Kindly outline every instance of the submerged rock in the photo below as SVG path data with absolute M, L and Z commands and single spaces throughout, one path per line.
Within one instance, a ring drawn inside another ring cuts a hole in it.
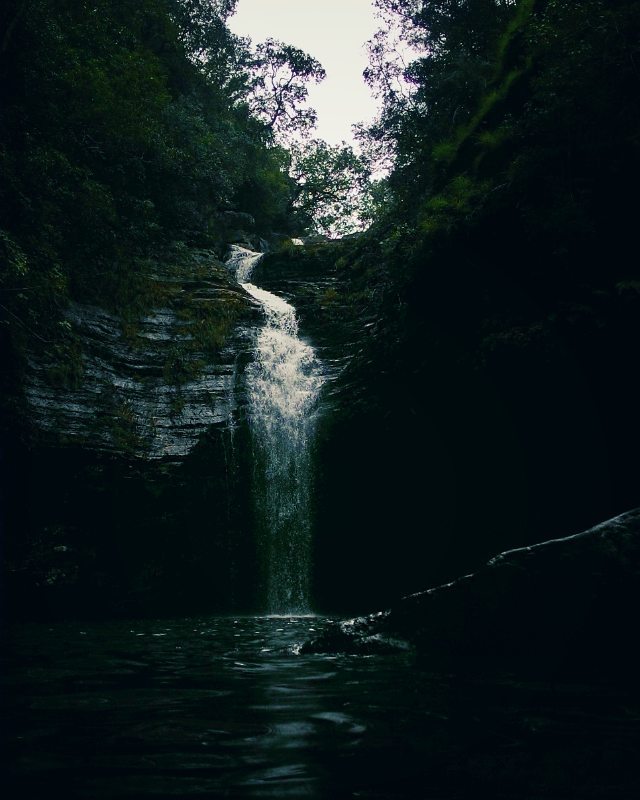
M 413 645 L 426 667 L 475 671 L 479 669 L 575 671 L 597 674 L 633 675 L 638 665 L 635 628 L 632 623 L 640 603 L 640 509 L 635 509 L 578 534 L 500 553 L 479 570 L 449 583 L 403 598 L 388 611 L 340 623 L 321 637 L 304 645 L 305 652 L 360 652 L 374 638 L 396 637 Z

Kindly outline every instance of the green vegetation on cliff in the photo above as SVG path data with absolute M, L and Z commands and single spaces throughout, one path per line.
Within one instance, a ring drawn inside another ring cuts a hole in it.
M 584 527 L 639 503 L 637 457 L 640 440 L 635 423 L 639 401 L 634 365 L 640 340 L 640 300 L 635 217 L 640 176 L 640 4 L 626 0 L 585 2 L 469 0 L 465 2 L 423 3 L 416 0 L 378 0 L 388 19 L 387 33 L 374 39 L 369 77 L 384 99 L 383 113 L 368 134 L 371 151 L 395 157 L 375 222 L 343 264 L 344 287 L 366 287 L 366 313 L 376 321 L 362 332 L 362 349 L 343 377 L 343 413 L 330 422 L 321 456 L 323 475 L 320 504 L 319 575 L 332 563 L 331 603 L 339 586 L 350 601 L 353 571 L 365 576 L 366 593 L 384 603 L 398 591 L 416 589 L 457 575 L 494 551 Z M 399 77 L 391 41 L 393 31 L 419 53 Z
M 165 0 L 114 3 L 103 0 L 93 3 L 40 0 L 12 0 L 3 6 L 0 69 L 2 116 L 0 124 L 0 242 L 2 303 L 8 320 L 46 339 L 55 338 L 60 308 L 70 296 L 117 303 L 145 269 L 142 260 L 156 255 L 170 243 L 180 241 L 190 246 L 220 246 L 227 212 L 237 209 L 256 216 L 262 230 L 282 221 L 289 190 L 280 150 L 272 146 L 265 125 L 251 115 L 245 101 L 248 79 L 241 65 L 249 58 L 242 42 L 233 37 L 223 22 L 235 3 Z

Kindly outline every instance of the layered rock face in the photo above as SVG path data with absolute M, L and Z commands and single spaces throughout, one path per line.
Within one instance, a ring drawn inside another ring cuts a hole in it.
M 251 608 L 255 583 L 255 560 L 249 491 L 250 447 L 244 422 L 244 367 L 253 356 L 253 330 L 263 321 L 260 310 L 211 251 L 189 251 L 174 263 L 152 263 L 137 285 L 141 295 L 119 309 L 76 303 L 66 311 L 64 346 L 29 353 L 23 372 L 24 407 L 28 436 L 8 437 L 4 455 L 5 577 L 1 584 L 12 615 L 174 614 L 204 609 L 225 610 Z
M 371 652 L 409 646 L 415 647 L 425 667 L 436 669 L 454 669 L 459 672 L 485 670 L 563 673 L 567 670 L 577 673 L 635 676 L 639 665 L 635 631 L 631 623 L 640 604 L 640 509 L 635 509 L 579 534 L 501 553 L 476 572 L 441 586 L 403 598 L 386 611 L 337 624 L 331 633 L 306 645 L 308 652 Z
M 285 298 L 294 304 L 299 318 L 302 334 L 311 338 L 329 372 L 329 378 L 337 378 L 349 362 L 357 348 L 357 340 L 361 334 L 360 321 L 346 290 L 345 277 L 340 271 L 338 262 L 348 243 L 339 241 L 302 244 L 302 240 L 295 240 L 301 244 L 289 243 L 276 252 L 268 253 L 255 268 L 253 278 L 259 285 Z
M 160 265 L 146 277 L 156 298 L 149 310 L 132 321 L 98 306 L 74 303 L 65 314 L 78 346 L 71 366 L 30 357 L 24 385 L 29 418 L 49 442 L 78 444 L 89 449 L 117 453 L 147 460 L 181 460 L 191 452 L 201 436 L 213 426 L 233 426 L 237 420 L 242 391 L 238 377 L 242 360 L 250 356 L 251 342 L 246 325 L 255 309 L 253 301 L 238 287 L 212 253 L 204 251 L 193 254 L 177 276 L 175 267 L 163 273 Z

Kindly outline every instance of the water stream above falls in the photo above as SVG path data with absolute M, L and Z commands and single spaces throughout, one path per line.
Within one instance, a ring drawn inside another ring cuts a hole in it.
M 316 417 L 316 405 L 324 379 L 322 367 L 312 346 L 300 337 L 295 308 L 284 299 L 251 283 L 252 270 L 263 255 L 234 245 L 228 264 L 245 290 L 263 306 L 266 323 L 256 334 L 253 362 L 246 369 L 248 416 L 253 442 L 255 459 L 253 494 L 257 520 L 260 559 L 263 566 L 265 605 L 270 613 L 304 613 L 310 610 L 311 534 L 312 449 Z

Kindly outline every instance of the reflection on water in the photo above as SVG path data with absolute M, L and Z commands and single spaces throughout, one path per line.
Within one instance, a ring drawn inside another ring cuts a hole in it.
M 500 682 L 485 684 L 426 674 L 417 669 L 410 656 L 298 656 L 296 646 L 327 623 L 322 618 L 248 617 L 197 620 L 25 627 L 11 635 L 10 659 L 5 665 L 3 687 L 5 753 L 12 798 L 98 798 L 307 797 L 311 798 L 600 797 L 627 797 L 636 779 L 634 737 L 639 732 L 637 704 L 615 691 Z M 611 770 L 597 772 L 604 756 Z

